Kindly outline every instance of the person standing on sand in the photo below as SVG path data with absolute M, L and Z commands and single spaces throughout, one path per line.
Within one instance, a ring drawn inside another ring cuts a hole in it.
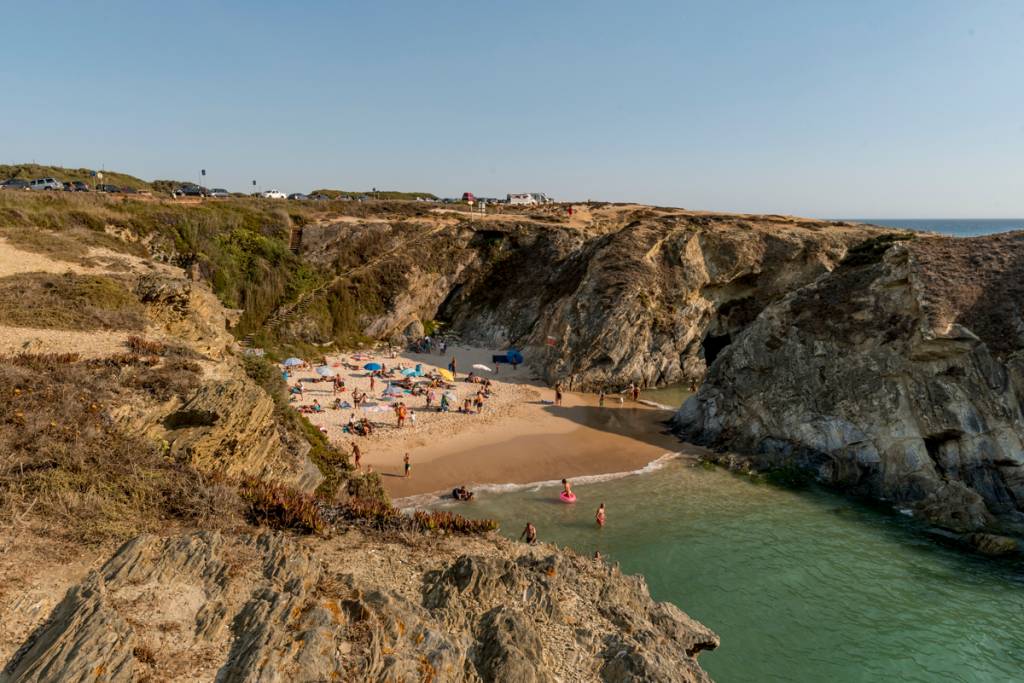
M 429 389 L 426 393 L 426 408 L 428 411 L 431 407 L 434 400 L 436 396 L 433 389 Z
M 606 395 L 604 388 L 602 387 L 599 392 L 598 396 L 599 406 L 603 408 L 604 404 Z
M 558 406 L 562 406 L 562 386 L 561 382 L 557 382 L 554 387 L 555 393 L 554 405 Z
M 595 520 L 598 526 L 603 528 L 605 524 L 606 518 L 605 504 L 601 502 L 597 510 Z
M 537 543 L 537 530 L 531 522 L 527 522 L 526 526 L 519 538 L 521 540 L 525 539 L 528 544 L 532 545 Z
M 448 368 L 452 375 L 454 380 L 457 376 L 457 365 L 455 356 L 453 355 L 449 364 L 448 363 Z
M 638 401 L 640 396 L 640 389 L 639 385 L 635 383 L 630 383 L 630 390 L 631 396 L 633 401 Z
M 358 445 L 354 441 L 351 444 L 354 462 L 357 471 L 361 471 L 361 450 Z
M 411 469 L 410 456 L 408 452 L 406 452 L 403 459 L 404 467 L 404 477 L 408 479 L 411 475 Z
M 371 394 L 374 390 L 375 386 L 375 378 L 374 373 L 371 373 L 370 378 L 370 390 Z

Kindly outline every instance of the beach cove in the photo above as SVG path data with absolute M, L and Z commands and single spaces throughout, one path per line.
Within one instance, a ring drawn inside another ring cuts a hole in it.
M 303 398 L 293 403 L 296 407 L 318 401 L 325 410 L 304 415 L 338 446 L 350 451 L 352 442 L 358 444 L 362 454 L 362 466 L 380 474 L 388 494 L 403 505 L 415 505 L 461 485 L 490 488 L 555 479 L 614 474 L 638 470 L 666 454 L 683 451 L 695 455 L 702 449 L 680 443 L 664 424 L 672 411 L 612 393 L 601 407 L 595 395 L 565 392 L 561 406 L 553 405 L 554 391 L 531 378 L 528 368 L 501 365 L 497 373 L 473 370 L 475 374 L 490 379 L 494 392 L 479 415 L 425 409 L 425 397 L 405 395 L 390 401 L 379 400 L 388 383 L 376 378 L 370 411 L 347 409 L 334 410 L 328 407 L 335 397 L 330 382 L 313 382 L 317 372 L 312 368 L 289 372 L 291 385 L 303 384 Z M 345 380 L 346 391 L 336 396 L 349 401 L 353 390 L 370 391 L 369 373 L 362 365 L 383 362 L 388 367 L 420 367 L 426 372 L 446 367 L 453 354 L 460 369 L 454 390 L 460 401 L 475 394 L 480 385 L 462 381 L 473 365 L 490 363 L 493 351 L 453 345 L 445 355 L 404 352 L 393 354 L 362 352 L 354 362 L 353 355 L 326 356 L 327 364 Z M 416 415 L 415 423 L 398 430 L 393 410 L 378 410 L 375 405 L 389 406 L 403 400 Z M 354 436 L 342 430 L 351 414 L 369 419 L 377 426 L 371 436 Z M 402 476 L 404 454 L 409 452 L 413 473 L 407 478 Z M 359 370 L 346 369 L 345 364 L 360 366 Z

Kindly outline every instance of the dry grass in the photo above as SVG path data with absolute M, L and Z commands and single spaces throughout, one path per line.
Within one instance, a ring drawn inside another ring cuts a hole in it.
M 228 482 L 204 476 L 187 465 L 167 458 L 159 445 L 121 429 L 111 418 L 109 410 L 127 400 L 117 374 L 135 370 L 97 363 L 76 362 L 73 356 L 23 356 L 0 358 L 0 450 L 4 455 L 0 470 L 0 523 L 23 523 L 42 533 L 88 543 L 124 539 L 144 531 L 156 531 L 173 522 L 213 527 L 240 520 L 240 504 L 234 487 Z
M 145 326 L 144 308 L 123 283 L 110 277 L 93 275 L 36 273 L 24 273 L 0 278 L 0 318 L 5 324 L 18 327 L 78 330 L 123 329 L 138 330 Z

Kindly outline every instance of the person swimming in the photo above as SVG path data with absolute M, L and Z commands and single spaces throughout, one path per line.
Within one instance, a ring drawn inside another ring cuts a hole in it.
M 599 527 L 603 527 L 606 521 L 606 517 L 605 504 L 602 502 L 597 510 L 595 520 Z
M 562 478 L 561 482 L 563 486 L 563 492 L 566 496 L 570 496 L 574 495 L 571 489 L 571 486 L 567 479 Z
M 535 527 L 531 522 L 527 522 L 526 526 L 520 536 L 520 540 L 524 539 L 527 543 L 532 545 L 537 543 L 537 531 Z

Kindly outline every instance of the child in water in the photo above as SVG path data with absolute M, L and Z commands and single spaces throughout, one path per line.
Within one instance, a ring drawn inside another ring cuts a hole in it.
M 596 513 L 596 522 L 599 527 L 604 527 L 606 519 L 605 505 L 602 501 Z
M 573 495 L 570 483 L 566 479 L 562 478 L 561 482 L 563 486 L 563 494 L 568 497 Z

